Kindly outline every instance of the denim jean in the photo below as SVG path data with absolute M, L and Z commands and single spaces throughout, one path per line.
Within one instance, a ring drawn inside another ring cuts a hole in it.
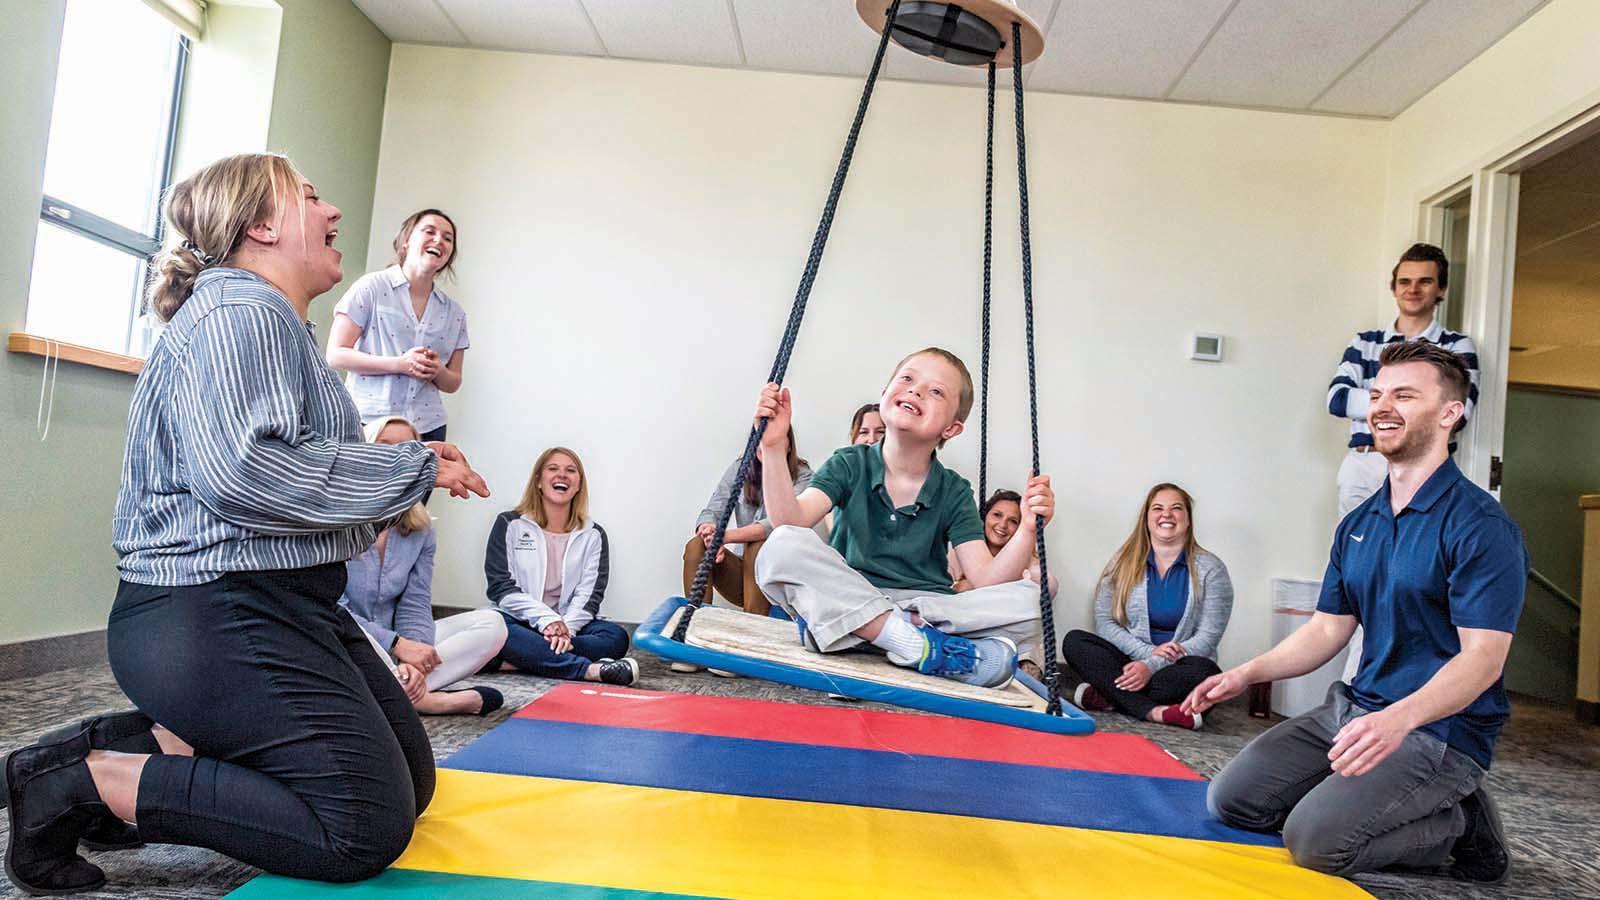
M 507 638 L 499 656 L 488 664 L 490 669 L 497 669 L 501 662 L 509 663 L 520 671 L 542 676 L 570 680 L 581 680 L 590 664 L 603 658 L 619 658 L 627 652 L 629 640 L 626 630 L 614 623 L 597 619 L 588 623 L 572 637 L 572 650 L 565 653 L 554 652 L 545 636 L 522 620 L 502 612 L 507 624 Z

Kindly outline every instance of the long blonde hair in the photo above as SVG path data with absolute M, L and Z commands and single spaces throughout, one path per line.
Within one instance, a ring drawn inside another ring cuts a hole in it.
M 569 530 L 582 527 L 588 520 L 588 481 L 585 469 L 579 456 L 569 448 L 557 446 L 549 448 L 542 452 L 535 462 L 521 501 L 516 508 L 517 512 L 532 519 L 543 529 L 550 525 L 539 486 L 540 474 L 543 468 L 554 455 L 563 454 L 572 459 L 579 473 L 580 483 L 569 507 L 568 520 L 565 524 Z
M 1143 503 L 1132 533 L 1124 542 L 1102 572 L 1102 579 L 1111 578 L 1113 588 L 1112 618 L 1120 625 L 1127 626 L 1127 601 L 1133 589 L 1146 575 L 1146 567 L 1152 544 L 1149 536 L 1148 515 L 1150 507 L 1157 495 L 1164 490 L 1171 490 L 1180 494 L 1188 514 L 1189 523 L 1184 550 L 1191 582 L 1191 598 L 1197 597 L 1200 589 L 1196 555 L 1204 550 L 1195 537 L 1194 508 L 1192 497 L 1178 485 L 1170 483 L 1158 483 L 1150 489 Z
M 259 153 L 226 157 L 207 166 L 169 188 L 163 205 L 168 227 L 164 246 L 151 263 L 152 276 L 147 288 L 147 303 L 163 322 L 172 318 L 192 294 L 194 282 L 203 269 L 229 264 L 243 242 L 250 226 L 282 217 L 284 197 L 298 196 L 302 221 L 304 216 L 304 193 L 297 189 L 303 179 L 287 156 Z
M 412 505 L 391 527 L 396 528 L 401 535 L 408 535 L 431 527 L 431 519 L 424 505 L 420 502 Z M 364 427 L 365 436 L 369 443 L 376 443 L 379 436 L 391 423 L 398 423 L 410 430 L 411 440 L 420 440 L 420 434 L 410 421 L 401 416 L 390 416 L 367 423 Z

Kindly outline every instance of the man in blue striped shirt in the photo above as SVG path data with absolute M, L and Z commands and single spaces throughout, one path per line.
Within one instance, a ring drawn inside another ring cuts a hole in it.
M 1386 460 L 1375 450 L 1367 415 L 1371 385 L 1379 367 L 1379 356 L 1387 344 L 1420 339 L 1437 344 L 1461 357 L 1472 377 L 1463 423 L 1473 415 L 1478 394 L 1479 373 L 1476 346 L 1467 335 L 1446 330 L 1434 317 L 1437 305 L 1444 300 L 1448 281 L 1448 261 L 1440 247 L 1417 242 L 1402 255 L 1391 274 L 1391 289 L 1397 305 L 1397 316 L 1391 328 L 1358 332 L 1345 350 L 1328 390 L 1327 407 L 1329 414 L 1350 420 L 1349 451 L 1338 473 L 1340 519 L 1382 487 L 1386 476 Z
M 1338 514 L 1341 521 L 1383 486 L 1387 477 L 1387 460 L 1376 450 L 1367 417 L 1372 385 L 1379 368 L 1379 356 L 1387 345 L 1409 341 L 1428 341 L 1460 356 L 1471 376 L 1465 410 L 1456 433 L 1473 414 L 1478 396 L 1479 371 L 1476 347 L 1467 335 L 1446 330 L 1435 318 L 1436 307 L 1447 295 L 1449 263 L 1440 247 L 1418 242 L 1403 253 L 1391 273 L 1391 290 L 1397 305 L 1397 316 L 1391 328 L 1358 332 L 1347 347 L 1327 391 L 1327 408 L 1330 415 L 1351 420 L 1348 452 L 1338 471 Z M 1344 677 L 1348 683 L 1355 677 L 1364 634 L 1358 629 L 1350 642 Z M 1453 454 L 1457 444 L 1452 436 L 1448 449 Z

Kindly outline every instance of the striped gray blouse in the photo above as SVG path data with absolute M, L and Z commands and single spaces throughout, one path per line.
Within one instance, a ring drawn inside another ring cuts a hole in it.
M 232 571 L 290 569 L 346 560 L 370 546 L 375 537 L 374 523 L 393 519 L 432 489 L 438 465 L 433 454 L 418 442 L 392 446 L 363 443 L 359 414 L 336 373 L 327 366 L 310 327 L 277 289 L 250 271 L 216 267 L 200 274 L 192 295 L 167 326 L 136 381 L 129 418 L 129 432 L 114 522 L 114 546 L 122 579 L 139 584 L 186 585 L 205 583 Z

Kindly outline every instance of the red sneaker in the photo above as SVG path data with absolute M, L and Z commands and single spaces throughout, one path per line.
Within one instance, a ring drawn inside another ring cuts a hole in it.
M 1199 730 L 1203 724 L 1202 714 L 1198 713 L 1190 714 L 1183 712 L 1178 704 L 1174 704 L 1165 707 L 1161 714 L 1161 719 L 1164 724 L 1194 730 Z
M 1072 698 L 1073 702 L 1079 709 L 1087 711 L 1108 711 L 1113 709 L 1113 704 L 1086 682 L 1078 684 Z

